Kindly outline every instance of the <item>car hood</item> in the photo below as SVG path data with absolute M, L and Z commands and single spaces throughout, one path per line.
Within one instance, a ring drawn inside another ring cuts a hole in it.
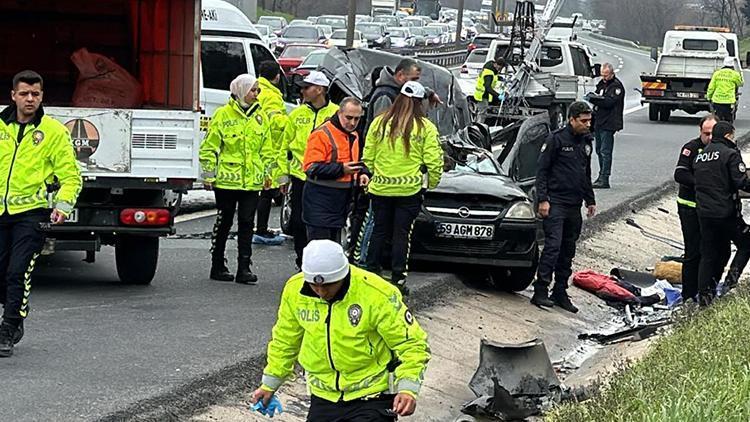
M 394 69 L 403 58 L 399 55 L 371 49 L 351 49 L 345 50 L 331 49 L 324 58 L 319 68 L 332 82 L 347 95 L 362 99 L 371 91 L 373 85 L 372 74 L 375 69 L 384 66 Z M 440 66 L 417 60 L 422 70 L 420 82 L 435 91 L 440 97 L 444 104 L 429 110 L 428 116 L 432 122 L 436 123 L 441 136 L 454 136 L 463 128 L 467 127 L 471 121 L 466 96 L 462 93 L 457 80 L 450 71 Z
M 438 186 L 429 192 L 449 194 L 478 194 L 497 197 L 505 201 L 527 200 L 528 196 L 518 186 L 512 179 L 504 176 L 491 176 L 487 175 L 452 171 L 444 173 Z

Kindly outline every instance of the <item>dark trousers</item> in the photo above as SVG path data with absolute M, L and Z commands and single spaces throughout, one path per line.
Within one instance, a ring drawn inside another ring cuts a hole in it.
M 0 303 L 4 305 L 3 319 L 16 325 L 27 316 L 29 309 L 29 298 L 31 287 L 31 277 L 38 257 L 44 245 L 45 235 L 40 226 L 43 223 L 49 223 L 50 210 L 41 209 L 14 215 L 4 214 L 0 217 Z
M 214 263 L 223 263 L 225 254 L 227 240 L 233 224 L 235 212 L 237 212 L 238 228 L 237 242 L 239 260 L 249 260 L 252 255 L 252 242 L 254 221 L 259 199 L 259 191 L 230 190 L 214 188 L 217 208 L 217 216 L 213 232 L 211 254 Z
M 366 400 L 361 399 L 346 402 L 342 401 L 336 402 L 331 402 L 313 395 L 311 398 L 311 404 L 307 419 L 308 422 L 392 422 L 397 420 L 397 415 L 392 411 L 394 395 L 384 394 L 377 397 Z
M 370 197 L 363 188 L 358 188 L 354 190 L 353 205 L 350 217 L 351 231 L 348 241 L 348 249 L 347 253 L 352 263 L 356 263 L 361 255 L 362 246 L 360 243 L 362 231 L 367 222 L 368 211 L 370 206 Z
M 732 124 L 734 119 L 733 110 L 733 105 L 729 104 L 722 104 L 712 103 L 712 105 L 714 112 L 721 121 L 726 121 Z
M 678 204 L 678 213 L 680 220 L 684 244 L 684 256 L 682 266 L 682 296 L 684 301 L 690 298 L 694 298 L 698 293 L 698 276 L 701 258 L 701 236 L 699 219 L 696 208 Z
M 572 273 L 572 262 L 576 252 L 576 243 L 580 235 L 582 226 L 581 206 L 564 206 L 551 204 L 549 216 L 543 220 L 543 228 L 545 236 L 545 241 L 538 267 L 536 285 L 547 287 L 551 284 L 553 275 L 555 280 L 553 293 L 564 294 L 568 287 L 568 281 Z
M 391 241 L 391 255 L 392 283 L 401 284 L 407 276 L 411 236 L 414 222 L 420 211 L 422 202 L 422 194 L 418 193 L 412 196 L 402 197 L 391 197 L 371 195 L 373 218 L 374 224 L 366 258 L 366 266 L 368 270 L 379 273 L 382 250 L 387 240 Z
M 291 186 L 290 197 L 291 205 L 291 230 L 294 240 L 294 247 L 296 255 L 296 264 L 298 268 L 301 267 L 303 251 L 308 242 L 307 231 L 304 223 L 302 217 L 304 181 L 291 176 Z
M 307 228 L 307 235 L 308 241 L 315 240 L 331 240 L 337 243 L 341 243 L 341 228 L 332 228 L 312 226 L 308 225 Z
M 701 258 L 698 279 L 699 285 L 698 290 L 700 294 L 713 294 L 731 255 L 731 242 L 735 243 L 738 249 L 727 276 L 729 282 L 736 282 L 750 258 L 750 236 L 747 225 L 740 219 L 733 217 L 720 219 L 708 218 L 700 218 L 700 225 L 702 241 L 701 246 Z
M 273 200 L 279 193 L 279 189 L 269 189 L 261 191 L 257 208 L 257 233 L 266 233 L 268 230 L 268 224 Z
M 614 138 L 615 132 L 601 129 L 595 132 L 596 144 L 596 152 L 598 157 L 600 170 L 598 179 L 604 181 L 608 181 L 611 173 L 611 168 L 613 156 L 614 142 Z

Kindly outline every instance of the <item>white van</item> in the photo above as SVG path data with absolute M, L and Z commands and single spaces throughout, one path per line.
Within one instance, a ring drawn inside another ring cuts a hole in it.
M 201 57 L 201 81 L 200 103 L 203 115 L 200 128 L 205 131 L 208 121 L 216 109 L 226 103 L 230 95 L 229 88 L 230 82 L 239 74 L 248 73 L 256 76 L 259 64 L 267 60 L 277 61 L 268 47 L 262 40 L 262 36 L 243 12 L 234 6 L 222 0 L 202 0 Z

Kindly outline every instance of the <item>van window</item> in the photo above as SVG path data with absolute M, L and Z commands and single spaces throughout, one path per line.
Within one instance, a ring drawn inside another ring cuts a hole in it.
M 590 64 L 589 59 L 586 53 L 582 48 L 574 46 L 570 46 L 572 61 L 574 69 L 574 74 L 577 76 L 594 77 Z
M 718 41 L 714 40 L 688 39 L 683 39 L 683 50 L 700 51 L 714 51 L 718 50 Z
M 731 58 L 732 57 L 736 56 L 735 45 L 734 41 L 730 39 L 728 40 L 727 41 L 727 46 L 728 54 Z
M 260 45 L 256 44 L 251 44 L 249 45 L 255 73 L 256 76 L 259 76 L 259 67 L 261 63 L 265 61 L 277 62 L 273 56 L 267 49 Z
M 540 65 L 542 67 L 553 67 L 563 63 L 563 56 L 561 47 L 557 47 L 543 46 L 541 50 Z
M 201 57 L 203 77 L 203 84 L 205 88 L 228 90 L 231 82 L 238 75 L 243 74 L 248 72 L 247 63 L 244 48 L 241 42 L 223 41 L 201 41 Z

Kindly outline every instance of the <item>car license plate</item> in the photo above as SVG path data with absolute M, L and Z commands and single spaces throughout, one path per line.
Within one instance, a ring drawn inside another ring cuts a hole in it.
M 494 234 L 494 226 L 488 225 L 456 224 L 458 223 L 438 223 L 436 230 L 436 235 L 439 237 L 473 239 L 492 239 Z
M 73 209 L 65 221 L 67 223 L 78 223 L 78 218 L 79 220 L 78 213 L 78 209 Z
M 677 92 L 676 95 L 679 98 L 700 98 L 700 93 L 694 92 Z

